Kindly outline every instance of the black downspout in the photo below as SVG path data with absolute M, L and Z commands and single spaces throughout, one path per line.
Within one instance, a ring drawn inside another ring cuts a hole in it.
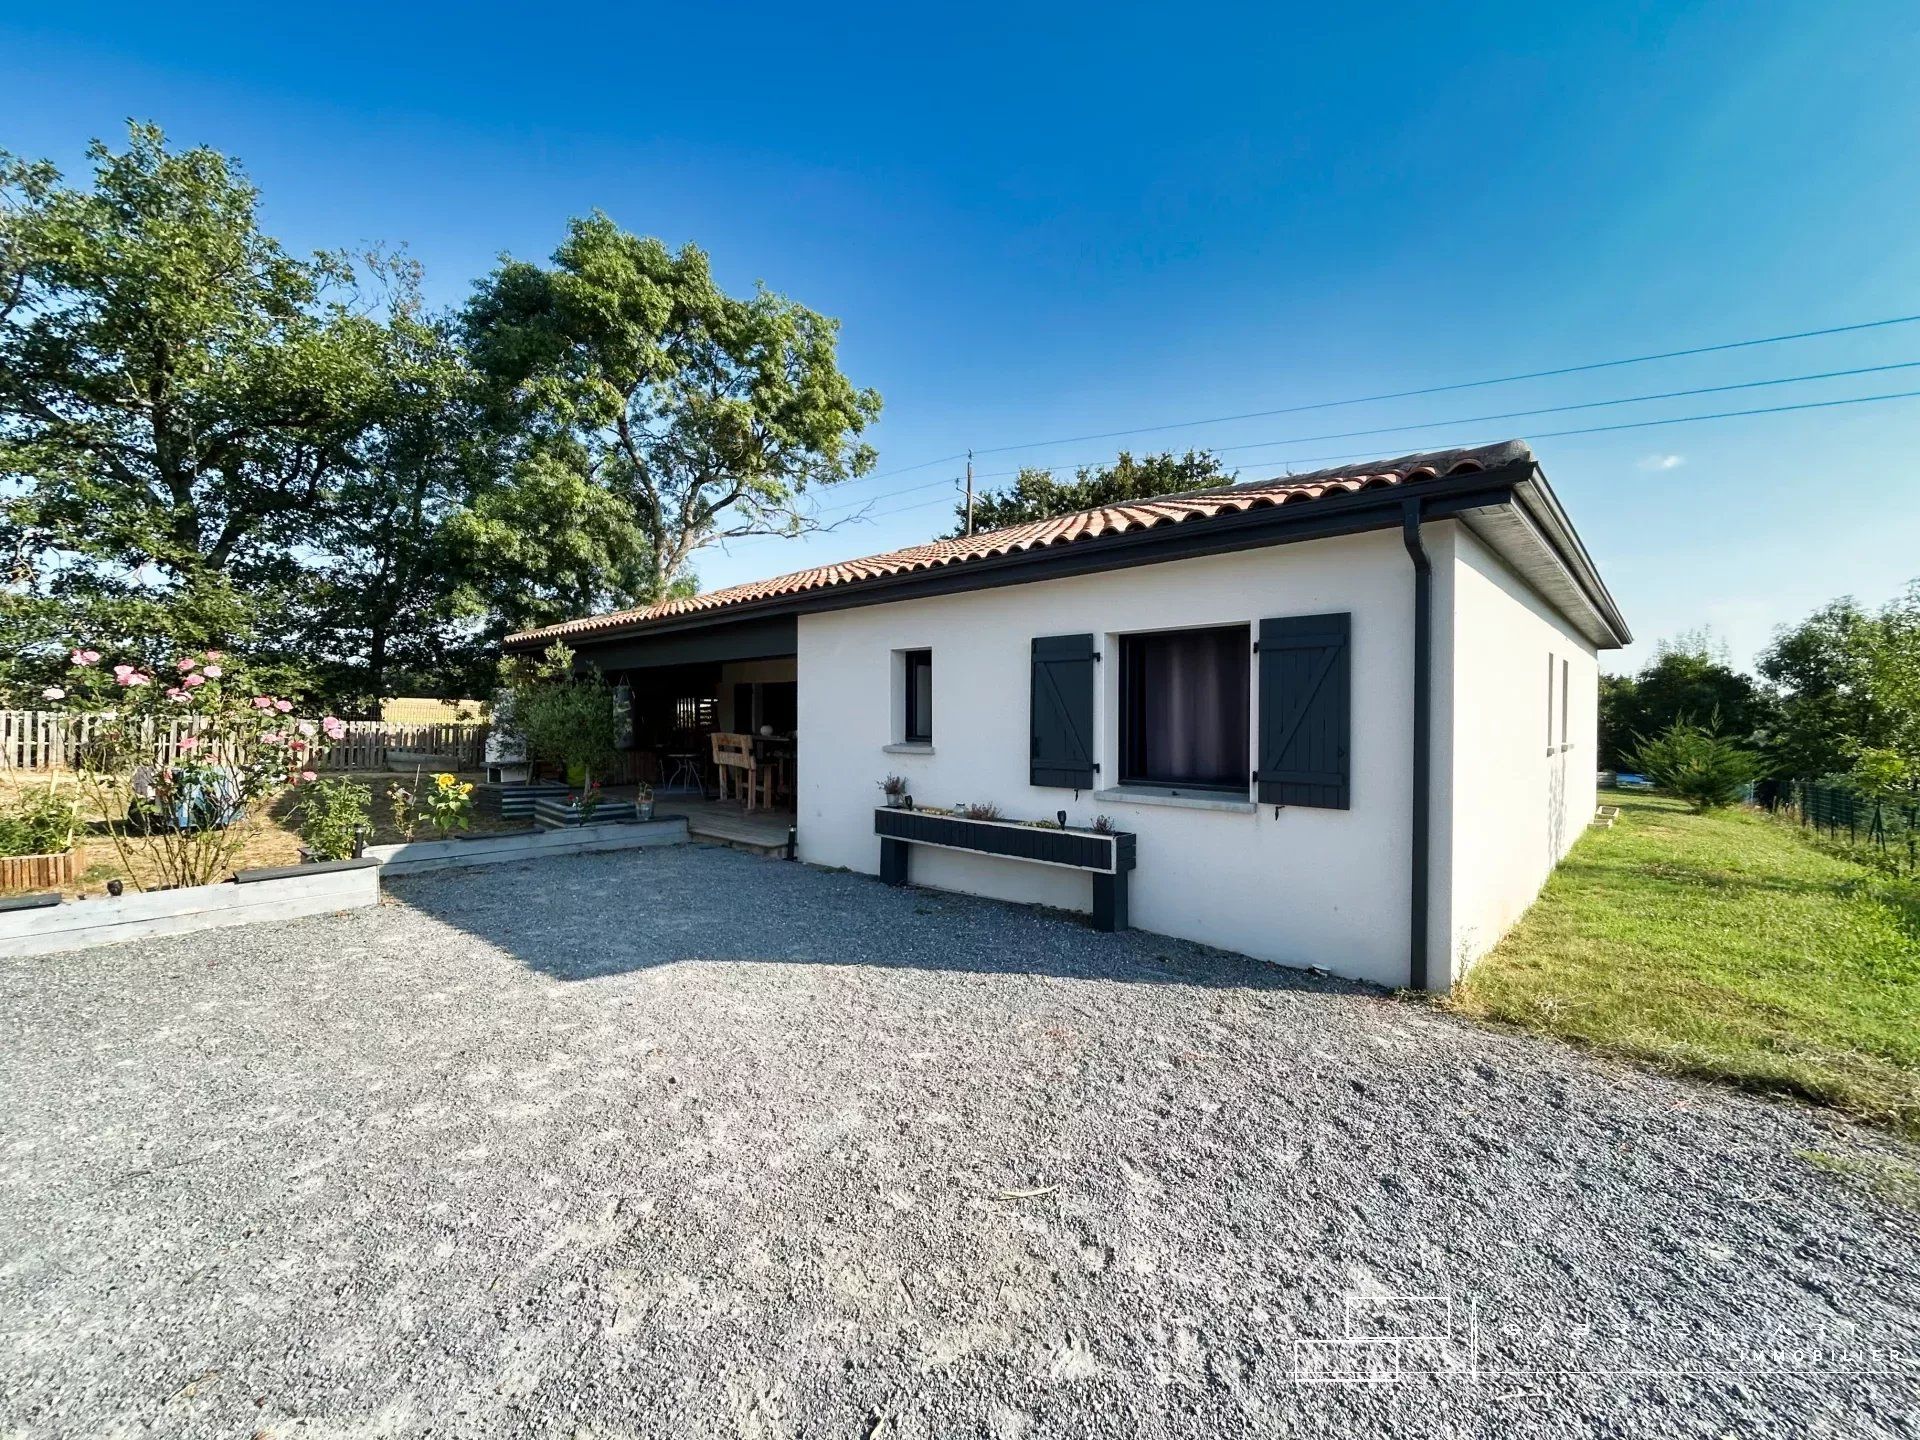
M 1410 987 L 1417 990 L 1428 989 L 1429 868 L 1431 776 L 1432 606 L 1432 564 L 1421 538 L 1422 501 L 1410 497 L 1403 506 L 1403 540 L 1414 566 L 1413 699 L 1413 771 L 1411 799 L 1410 914 Z

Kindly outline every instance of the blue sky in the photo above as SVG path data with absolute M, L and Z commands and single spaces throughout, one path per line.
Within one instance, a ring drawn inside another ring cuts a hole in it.
M 453 305 L 499 256 L 545 257 L 569 216 L 598 206 L 629 229 L 704 246 L 731 288 L 759 280 L 843 321 L 843 368 L 884 395 L 880 475 L 823 503 L 873 499 L 874 519 L 801 541 L 751 540 L 699 562 L 708 587 L 922 540 L 946 529 L 949 465 L 890 473 L 957 452 L 1376 393 L 1920 312 L 1915 142 L 1920 139 L 1920 11 L 1909 3 L 1525 4 L 1454 7 L 1035 7 L 953 10 L 794 6 L 402 7 L 316 25 L 312 9 L 0 6 L 0 146 L 79 170 L 83 144 L 137 116 L 240 157 L 264 192 L 266 223 L 296 248 L 404 241 L 426 266 L 431 297 Z M 1643 641 L 1710 624 L 1744 663 L 1779 624 L 1842 592 L 1876 604 L 1920 573 L 1920 399 L 1536 442 L 1539 456 Z M 1606 423 L 1920 388 L 1920 369 L 1522 420 L 1456 423 L 1496 412 L 1920 360 L 1920 324 L 1476 391 L 1132 436 L 1134 448 L 1216 444 L 1252 479 L 1329 452 L 1376 454 Z M 1107 456 L 1109 440 L 982 455 L 981 474 Z M 1369 439 L 1281 445 L 1295 436 L 1446 421 Z

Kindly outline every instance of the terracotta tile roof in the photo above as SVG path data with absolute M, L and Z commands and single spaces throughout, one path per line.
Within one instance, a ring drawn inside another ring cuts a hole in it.
M 1474 473 L 1532 457 L 1524 442 L 1511 441 L 1481 447 L 1438 451 L 1155 498 L 1068 514 L 956 539 L 944 539 L 873 556 L 829 564 L 680 599 L 575 619 L 506 637 L 509 646 L 645 627 L 650 622 L 843 586 L 1045 547 L 1059 546 L 1138 529 L 1203 522 L 1230 513 L 1308 502 L 1325 497 Z

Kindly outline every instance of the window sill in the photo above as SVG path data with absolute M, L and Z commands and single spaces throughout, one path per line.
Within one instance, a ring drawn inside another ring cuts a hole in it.
M 933 744 L 929 742 L 897 742 L 882 746 L 883 754 L 930 755 L 935 753 Z
M 1113 788 L 1094 792 L 1092 797 L 1095 801 L 1204 810 L 1242 814 L 1255 814 L 1259 806 L 1252 802 L 1221 796 L 1210 796 L 1202 794 L 1177 794 L 1149 789 Z

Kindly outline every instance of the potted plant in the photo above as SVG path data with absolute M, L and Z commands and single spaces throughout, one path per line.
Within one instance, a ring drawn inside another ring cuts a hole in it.
M 653 820 L 654 807 L 654 792 L 651 784 L 643 781 L 637 786 L 635 800 L 636 818 L 644 822 Z
M 312 781 L 299 792 L 301 855 L 303 863 L 325 862 L 357 857 L 363 845 L 373 796 L 367 787 L 342 778 L 327 777 Z
M 902 776 L 890 774 L 877 784 L 883 792 L 887 808 L 893 809 L 902 808 L 907 794 L 907 780 Z

